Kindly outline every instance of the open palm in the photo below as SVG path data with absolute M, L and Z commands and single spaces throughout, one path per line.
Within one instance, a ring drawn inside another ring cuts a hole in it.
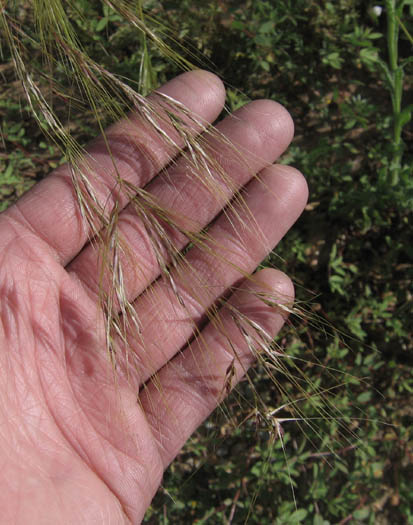
M 143 227 L 121 194 L 117 199 L 123 210 L 118 225 L 131 251 L 124 277 L 126 290 L 141 323 L 141 333 L 128 350 L 138 364 L 129 375 L 125 366 L 114 372 L 105 349 L 105 336 L 98 299 L 98 257 L 81 214 L 67 167 L 60 168 L 26 194 L 19 202 L 0 216 L 0 503 L 2 523 L 139 523 L 160 483 L 164 472 L 190 435 L 222 399 L 226 375 L 234 357 L 223 334 L 229 334 L 237 353 L 232 387 L 254 359 L 228 311 L 221 312 L 222 331 L 203 320 L 204 308 L 237 283 L 238 290 L 229 301 L 272 335 L 282 326 L 283 318 L 246 289 L 278 291 L 282 296 L 293 296 L 292 283 L 281 273 L 270 269 L 259 272 L 255 279 L 239 287 L 239 268 L 250 273 L 284 235 L 303 210 L 307 196 L 306 182 L 298 172 L 284 166 L 268 166 L 282 153 L 292 139 L 293 127 L 288 112 L 272 101 L 258 101 L 245 106 L 219 124 L 220 131 L 244 151 L 252 151 L 249 169 L 222 146 L 216 156 L 237 187 L 247 187 L 244 196 L 250 210 L 248 214 L 239 201 L 222 216 L 197 179 L 188 182 L 184 158 L 171 165 L 168 173 L 156 174 L 176 154 L 145 130 L 138 117 L 117 123 L 107 133 L 122 177 L 152 193 L 159 202 L 196 222 L 201 228 L 218 216 L 209 232 L 216 250 L 230 248 L 224 255 L 233 265 L 205 249 L 193 248 L 185 254 L 196 279 L 176 275 L 173 291 L 170 282 L 157 279 L 160 271 Z M 197 71 L 176 78 L 159 90 L 182 103 L 206 121 L 213 122 L 223 108 L 225 92 L 220 81 L 209 73 Z M 113 197 L 109 173 L 111 161 L 103 140 L 96 140 L 89 148 L 99 178 L 92 179 L 103 202 Z M 203 329 L 198 338 L 188 343 L 197 321 Z M 149 147 L 156 162 L 148 163 L 142 152 Z M 251 165 L 260 177 L 252 180 Z M 144 291 L 152 283 L 149 294 Z M 133 142 L 124 139 L 133 135 Z

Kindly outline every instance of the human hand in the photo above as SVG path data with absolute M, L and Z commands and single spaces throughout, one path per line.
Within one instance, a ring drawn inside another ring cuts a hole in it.
M 240 272 L 250 273 L 285 234 L 303 210 L 307 196 L 306 182 L 296 170 L 283 166 L 269 166 L 290 143 L 294 129 L 288 113 L 273 101 L 254 101 L 218 125 L 220 131 L 245 152 L 251 152 L 247 166 L 223 146 L 216 146 L 216 157 L 237 187 L 246 187 L 244 198 L 250 212 L 238 201 L 215 221 L 208 232 L 215 252 L 193 247 L 185 256 L 194 275 L 176 274 L 173 291 L 170 282 L 158 278 L 159 268 L 144 228 L 121 194 L 119 228 L 127 242 L 130 252 L 124 275 L 125 288 L 140 321 L 141 333 L 128 351 L 135 363 L 132 372 L 121 366 L 115 375 L 105 349 L 105 334 L 99 304 L 99 264 L 96 249 L 88 241 L 88 227 L 81 215 L 67 165 L 58 169 L 0 216 L 0 480 L 0 504 L 2 523 L 139 523 L 159 486 L 164 471 L 192 433 L 222 400 L 228 368 L 233 364 L 232 388 L 255 359 L 235 325 L 229 309 L 222 309 L 219 328 L 213 322 L 205 323 L 204 308 L 236 284 L 240 288 L 228 301 L 269 333 L 275 335 L 284 321 L 280 312 L 263 303 L 252 291 L 270 291 L 285 298 L 294 295 L 290 279 L 275 270 L 265 269 L 239 286 Z M 159 169 L 176 153 L 148 133 L 137 117 L 114 125 L 107 134 L 122 177 L 150 191 L 158 201 L 202 227 L 209 223 L 219 211 L 198 180 L 188 181 L 183 159 L 158 176 L 141 153 L 149 147 Z M 198 71 L 179 76 L 159 90 L 182 103 L 206 122 L 213 122 L 222 110 L 225 94 L 221 82 L 209 73 Z M 111 159 L 101 139 L 89 147 L 99 177 L 92 180 L 103 203 L 112 198 Z M 195 322 L 201 331 L 189 344 Z M 236 361 L 227 344 L 228 338 L 236 349 Z M 124 140 L 130 134 L 141 147 Z M 252 171 L 259 173 L 259 178 L 252 180 Z

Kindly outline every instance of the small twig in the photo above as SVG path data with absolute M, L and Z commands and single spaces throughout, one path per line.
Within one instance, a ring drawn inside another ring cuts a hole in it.
M 235 495 L 231 508 L 230 514 L 228 520 L 228 525 L 231 525 L 233 519 L 235 514 L 236 506 L 238 500 L 240 495 L 240 489 L 238 489 Z

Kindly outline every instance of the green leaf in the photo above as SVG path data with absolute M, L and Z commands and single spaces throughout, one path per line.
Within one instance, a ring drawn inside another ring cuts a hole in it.
M 313 521 L 313 525 L 330 525 L 330 522 L 328 521 L 323 519 L 323 518 L 320 514 L 316 514 L 314 517 Z
M 261 34 L 254 37 L 254 42 L 259 45 L 269 47 L 271 47 L 272 42 L 270 38 L 268 36 Z
M 289 519 L 289 523 L 293 524 L 302 522 L 307 516 L 308 513 L 307 510 L 303 509 L 298 509 L 291 515 Z
M 365 48 L 360 51 L 360 60 L 367 65 L 373 65 L 378 63 L 381 59 L 379 58 L 378 51 L 376 48 L 370 47 L 369 48 Z
M 273 21 L 268 21 L 266 22 L 260 26 L 259 31 L 259 33 L 267 33 L 271 32 L 274 28 L 275 25 Z
M 362 520 L 368 518 L 370 514 L 370 510 L 368 507 L 364 507 L 364 508 L 356 510 L 353 514 L 353 517 L 356 519 Z
M 413 55 L 403 59 L 400 63 L 400 67 L 403 68 L 408 64 L 413 62 Z
M 374 32 L 370 33 L 369 33 L 365 36 L 370 39 L 378 39 L 382 37 L 383 35 L 382 33 Z
M 360 394 L 357 398 L 357 402 L 361 403 L 365 403 L 371 400 L 372 395 L 371 392 L 367 391 Z
M 325 64 L 330 66 L 336 69 L 340 69 L 342 64 L 343 60 L 339 54 L 338 52 L 332 52 L 322 58 L 322 62 Z
M 242 30 L 244 30 L 245 26 L 245 24 L 244 23 L 240 21 L 234 20 L 231 24 L 231 29 Z
M 401 112 L 399 116 L 399 122 L 402 128 L 403 127 L 410 122 L 412 118 L 413 104 L 410 104 L 410 105 L 404 108 Z
M 394 90 L 394 79 L 392 74 L 386 63 L 381 59 L 380 59 L 376 61 L 376 62 L 379 67 L 384 75 L 385 78 L 390 89 Z
M 106 27 L 108 23 L 108 18 L 104 17 L 101 19 L 100 19 L 96 26 L 96 31 L 100 32 L 101 31 L 106 28 Z

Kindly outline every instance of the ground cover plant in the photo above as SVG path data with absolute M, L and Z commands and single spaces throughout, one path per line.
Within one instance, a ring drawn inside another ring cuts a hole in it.
M 297 137 L 282 161 L 300 168 L 309 180 L 311 198 L 305 215 L 265 264 L 279 267 L 295 278 L 304 314 L 294 320 L 278 344 L 289 353 L 293 373 L 286 379 L 278 369 L 270 379 L 264 368 L 259 366 L 251 375 L 255 393 L 246 382 L 226 403 L 223 409 L 200 429 L 166 475 L 163 487 L 147 515 L 147 523 L 312 523 L 413 523 L 410 483 L 413 468 L 412 431 L 412 307 L 411 284 L 413 278 L 411 216 L 413 195 L 411 113 L 413 2 L 386 2 L 380 5 L 348 0 L 337 2 L 286 1 L 202 2 L 185 1 L 144 2 L 143 7 L 172 27 L 180 27 L 175 38 L 185 46 L 179 49 L 186 59 L 219 72 L 228 83 L 228 104 L 233 110 L 250 98 L 272 98 L 284 103 L 294 117 Z M 87 54 L 113 73 L 139 83 L 142 93 L 176 74 L 183 64 L 166 62 L 156 45 L 123 21 L 121 15 L 100 2 L 79 2 L 78 35 L 87 45 Z M 45 139 L 34 121 L 21 117 L 28 108 L 7 49 L 3 47 L 1 106 L 1 196 L 3 209 L 62 160 L 55 144 Z M 73 106 L 67 123 L 76 139 L 83 143 L 99 131 L 92 112 Z M 255 395 L 278 411 L 279 432 L 271 432 L 254 409 Z M 67 100 L 55 95 L 55 111 L 64 115 Z M 28 6 L 22 1 L 20 16 L 30 16 Z M 294 369 L 294 360 L 300 359 L 301 378 Z M 55 77 L 64 84 L 64 74 L 56 67 Z M 143 78 L 138 74 L 142 66 L 147 73 Z M 348 425 L 345 435 L 342 429 L 342 420 Z M 44 68 L 38 53 L 38 69 Z

